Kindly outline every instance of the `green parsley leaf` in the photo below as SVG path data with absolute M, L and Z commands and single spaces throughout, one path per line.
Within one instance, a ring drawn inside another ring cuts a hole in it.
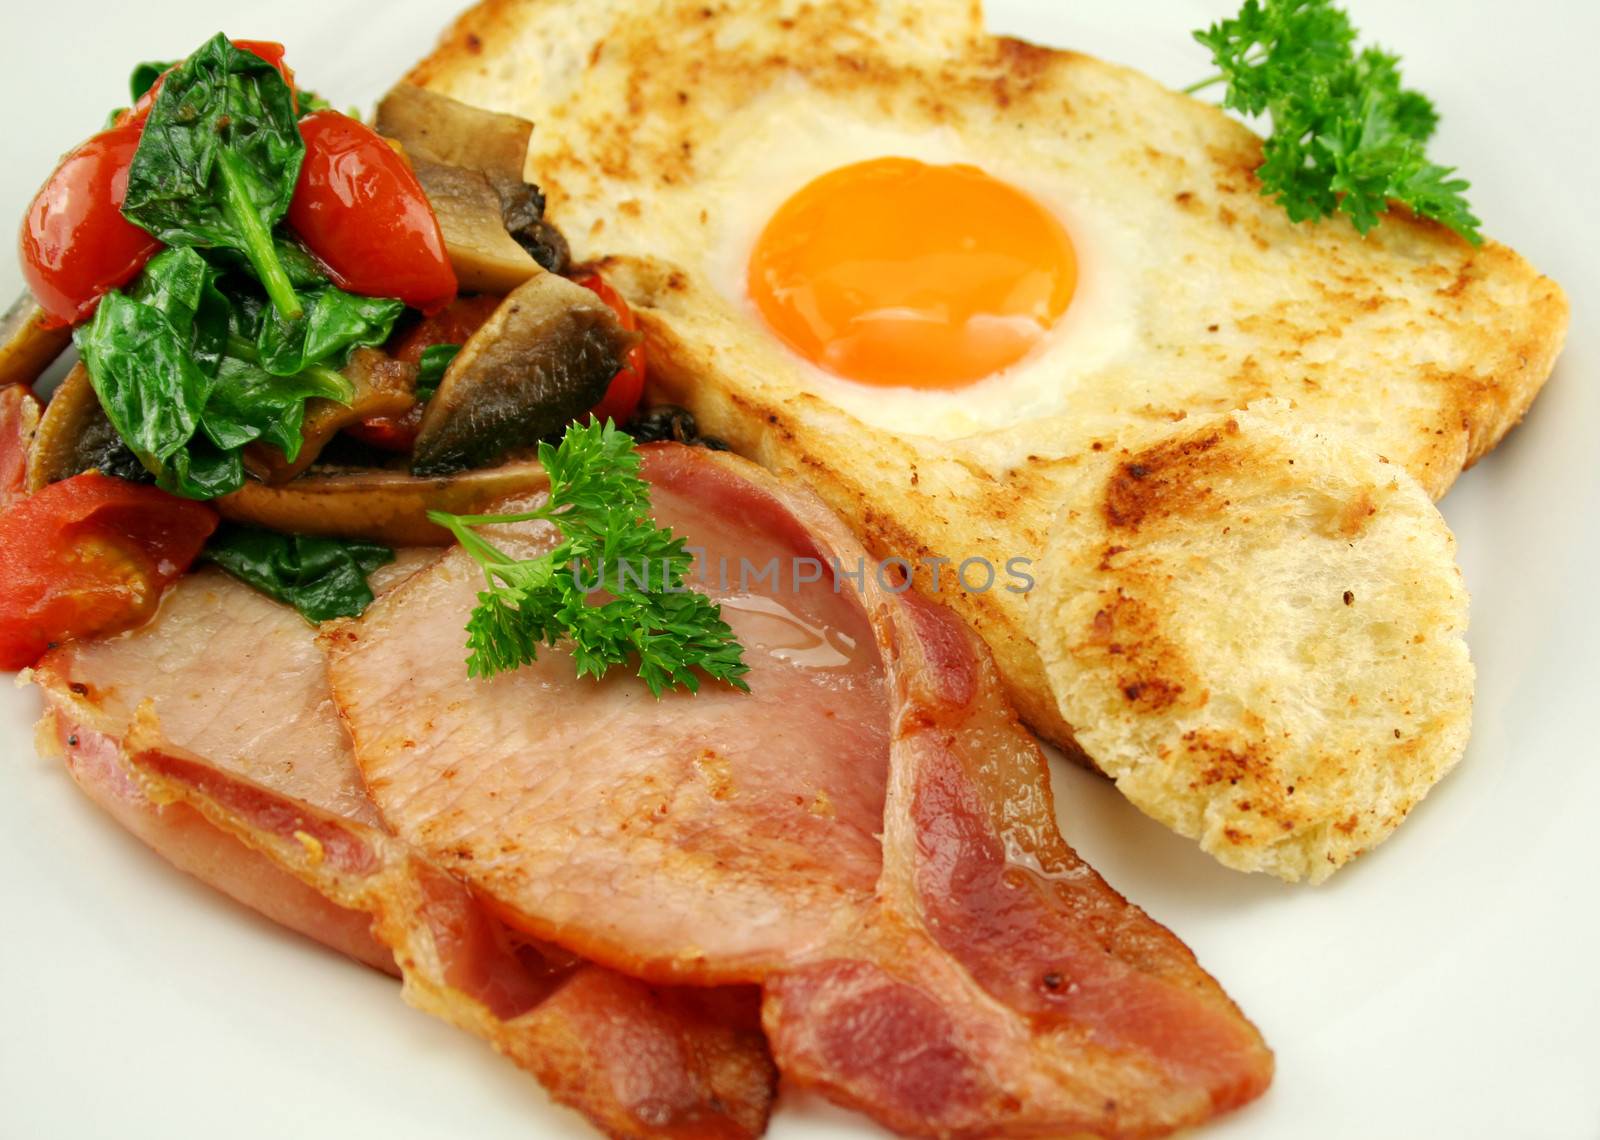
M 1396 56 L 1371 47 L 1355 52 L 1355 31 L 1347 15 L 1328 0 L 1247 0 L 1237 15 L 1193 34 L 1209 50 L 1220 73 L 1187 89 L 1191 93 L 1221 81 L 1228 84 L 1222 105 L 1248 115 L 1270 114 L 1272 126 L 1257 173 L 1264 194 L 1274 197 L 1296 223 L 1344 213 L 1363 235 L 1380 223 L 1394 201 L 1421 216 L 1437 220 L 1475 245 L 1483 240 L 1463 194 L 1470 186 L 1450 169 L 1428 161 L 1425 146 L 1437 127 L 1438 115 L 1428 98 L 1402 86 Z
M 599 678 L 615 666 L 631 662 L 655 697 L 672 687 L 698 692 L 701 673 L 748 692 L 743 651 L 716 603 L 685 585 L 693 561 L 682 540 L 651 520 L 649 486 L 639 474 L 640 459 L 631 438 L 610 423 L 569 426 L 559 445 L 540 444 L 539 455 L 551 482 L 548 500 L 536 510 L 507 515 L 459 516 L 430 511 L 429 519 L 449 529 L 482 568 L 489 588 L 480 593 L 466 629 L 469 675 L 485 677 L 535 661 L 538 646 L 570 642 L 578 675 Z M 536 520 L 551 523 L 563 540 L 546 554 L 530 559 L 513 558 L 472 528 Z

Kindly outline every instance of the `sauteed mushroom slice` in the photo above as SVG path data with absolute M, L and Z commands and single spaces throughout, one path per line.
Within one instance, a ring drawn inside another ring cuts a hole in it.
M 378 349 L 357 348 L 341 372 L 354 386 L 354 395 L 348 404 L 322 397 L 307 402 L 302 429 L 302 446 L 294 462 L 288 461 L 276 447 L 259 443 L 248 446 L 243 454 L 246 467 L 255 478 L 272 485 L 289 481 L 312 465 L 329 442 L 343 428 L 373 417 L 404 415 L 415 403 L 416 366 L 394 359 Z
M 419 478 L 397 470 L 316 468 L 286 484 L 276 486 L 254 483 L 214 501 L 221 514 L 229 520 L 288 533 L 367 539 L 395 546 L 448 544 L 454 540 L 449 532 L 427 521 L 426 511 L 437 510 L 460 514 L 481 513 L 498 499 L 544 489 L 548 482 L 543 468 L 535 462 L 517 462 L 494 468 L 467 471 L 448 476 Z
M 478 171 L 496 180 L 521 184 L 533 123 L 517 116 L 485 110 L 408 83 L 400 83 L 387 94 L 377 107 L 376 130 L 382 135 L 399 140 L 410 156 Z
M 138 482 L 150 482 L 153 477 L 122 440 L 106 416 L 85 367 L 80 362 L 71 369 L 46 406 L 31 447 L 27 470 L 27 490 L 32 493 L 47 485 L 92 470 Z
M 54 362 L 70 343 L 71 331 L 70 327 L 51 327 L 46 324 L 46 314 L 25 289 L 0 319 L 0 387 L 21 383 L 33 383 Z
M 438 163 L 412 155 L 412 167 L 437 216 L 448 253 L 461 289 L 468 292 L 506 293 L 541 271 L 541 265 L 508 233 L 502 212 L 502 200 L 486 176 L 477 171 Z
M 406 83 L 391 90 L 378 107 L 376 130 L 401 144 L 435 209 L 459 282 L 467 291 L 506 292 L 533 274 L 533 263 L 555 272 L 565 269 L 568 258 L 567 244 L 556 229 L 543 220 L 544 196 L 523 178 L 532 123 L 519 117 L 484 110 Z
M 413 472 L 426 475 L 488 465 L 560 431 L 568 422 L 585 414 L 600 400 L 636 338 L 622 329 L 609 307 L 592 292 L 564 278 L 543 272 L 508 295 L 487 322 L 462 346 L 423 415 L 414 451 Z

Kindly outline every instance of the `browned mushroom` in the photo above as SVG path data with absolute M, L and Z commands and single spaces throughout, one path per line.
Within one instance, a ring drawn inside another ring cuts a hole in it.
M 398 140 L 412 157 L 478 171 L 499 182 L 521 185 L 533 123 L 517 116 L 484 110 L 406 82 L 393 87 L 377 107 L 376 128 L 381 135 Z
M 417 474 L 435 474 L 494 463 L 555 433 L 598 403 L 636 337 L 622 329 L 609 307 L 589 290 L 555 274 L 542 273 L 513 291 L 464 345 L 447 370 L 420 423 L 412 462 Z
M 222 515 L 233 521 L 288 533 L 366 539 L 396 546 L 450 544 L 452 535 L 427 520 L 426 511 L 437 510 L 460 514 L 480 513 L 498 499 L 547 487 L 545 471 L 537 462 L 518 462 L 494 468 L 466 471 L 450 476 L 419 478 L 400 471 L 368 469 L 314 469 L 289 483 L 276 486 L 254 483 L 214 501 Z
M 24 291 L 0 319 L 0 387 L 21 383 L 32 384 L 60 355 L 70 342 L 71 330 L 67 327 L 51 327 L 46 324 L 46 315 L 29 292 Z
M 411 156 L 414 170 L 436 214 L 460 288 L 468 292 L 506 293 L 543 270 L 531 254 L 512 238 L 504 223 L 500 197 L 483 173 Z
M 523 180 L 531 123 L 515 116 L 487 111 L 406 83 L 392 89 L 378 107 L 377 131 L 401 144 L 434 208 L 462 289 L 469 291 L 506 293 L 536 272 L 534 265 L 558 271 L 565 267 L 568 249 L 556 230 L 543 221 L 544 198 L 537 188 Z
M 49 484 L 92 470 L 136 481 L 147 481 L 152 478 L 124 443 L 105 414 L 86 370 L 81 363 L 75 365 L 47 403 L 30 450 L 27 471 L 27 489 L 31 493 Z
M 276 447 L 259 443 L 249 445 L 243 454 L 247 470 L 260 481 L 274 484 L 286 482 L 308 469 L 340 429 L 373 417 L 404 415 L 415 403 L 416 366 L 395 359 L 376 349 L 362 348 L 355 351 L 341 372 L 354 386 L 354 394 L 348 404 L 323 397 L 307 401 L 302 430 L 302 446 L 294 462 L 288 461 Z

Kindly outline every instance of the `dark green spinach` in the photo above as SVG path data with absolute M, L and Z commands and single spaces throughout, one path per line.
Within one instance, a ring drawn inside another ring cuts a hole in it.
M 236 450 L 258 440 L 276 447 L 291 462 L 300 452 L 306 400 L 320 397 L 346 403 L 353 397 L 353 385 L 337 371 L 324 367 L 313 367 L 291 376 L 277 376 L 255 365 L 231 356 L 224 359 L 216 385 L 206 406 L 202 423 L 207 436 L 220 448 Z
M 366 578 L 376 569 L 394 560 L 394 551 L 377 543 L 302 535 L 291 535 L 225 523 L 211 538 L 203 557 L 261 592 L 295 607 L 309 622 L 318 623 L 338 617 L 358 617 L 374 599 Z
M 195 435 L 216 380 L 226 330 L 227 306 L 215 284 L 215 271 L 192 249 L 171 249 L 153 258 L 130 292 L 113 291 L 103 297 L 92 320 L 76 330 L 73 337 L 104 410 L 119 435 L 165 488 L 198 498 L 197 486 L 185 488 L 187 461 L 173 462 Z
M 383 343 L 403 308 L 399 301 L 356 297 L 325 283 L 308 293 L 307 316 L 296 322 L 282 322 L 252 283 L 230 267 L 219 268 L 195 249 L 168 248 L 152 260 L 128 290 L 107 293 L 93 319 L 73 334 L 92 382 L 114 428 L 165 490 L 203 500 L 239 489 L 246 477 L 239 450 L 256 440 L 274 446 L 292 461 L 299 454 L 306 401 L 319 397 L 348 403 L 355 390 L 338 369 L 356 345 Z
M 349 403 L 355 388 L 340 372 L 354 348 L 385 343 L 404 307 L 399 300 L 355 296 L 332 285 L 315 258 L 280 226 L 292 197 L 305 149 L 296 124 L 295 95 L 275 66 L 218 35 L 178 65 L 141 64 L 129 81 L 136 102 L 162 79 L 129 171 L 123 214 L 168 245 L 129 286 L 105 295 L 93 319 L 73 334 L 111 426 L 165 490 L 203 500 L 238 490 L 245 478 L 242 449 L 256 441 L 276 448 L 291 462 L 300 454 L 306 401 L 321 398 Z
M 176 65 L 172 62 L 145 61 L 136 65 L 130 75 L 129 84 L 131 100 L 135 105 L 147 93 L 161 75 Z
M 426 403 L 435 394 L 449 366 L 461 350 L 462 345 L 443 343 L 429 346 L 422 351 L 419 361 L 418 375 L 415 384 L 415 394 L 417 401 Z
M 129 170 L 123 215 L 169 245 L 235 249 L 245 255 L 275 308 L 286 317 L 300 316 L 301 302 L 273 243 L 272 230 L 288 210 L 306 148 L 297 127 L 294 94 L 275 66 L 217 35 L 167 74 L 156 97 Z
M 398 300 L 350 294 L 330 284 L 303 294 L 304 312 L 300 318 L 286 319 L 276 310 L 265 314 L 257 343 L 259 366 L 278 376 L 293 376 L 314 364 L 327 363 L 342 367 L 355 347 L 380 345 L 386 341 L 405 306 Z

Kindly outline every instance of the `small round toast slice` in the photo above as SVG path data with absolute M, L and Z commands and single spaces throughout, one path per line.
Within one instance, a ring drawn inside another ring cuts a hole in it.
M 1229 867 L 1316 882 L 1386 837 L 1461 756 L 1468 740 L 1474 675 L 1465 640 L 1469 602 L 1454 557 L 1454 538 L 1422 487 L 1402 469 L 1345 437 L 1297 424 L 1284 403 L 1271 400 L 1241 412 L 1184 421 L 1172 432 L 1104 451 L 1074 484 L 1050 536 L 1029 603 L 1030 624 L 1056 699 L 1083 750 L 1142 811 L 1189 837 Z

